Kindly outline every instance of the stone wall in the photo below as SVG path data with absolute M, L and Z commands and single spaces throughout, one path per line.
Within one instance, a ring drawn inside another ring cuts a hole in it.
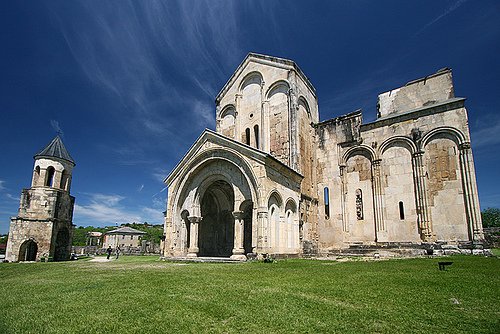
M 22 261 L 26 260 L 18 257 L 20 249 L 24 243 L 30 240 L 34 241 L 37 245 L 36 260 L 38 260 L 43 257 L 47 257 L 52 254 L 51 250 L 52 244 L 52 238 L 53 224 L 52 222 L 32 220 L 33 221 L 26 221 L 15 217 L 11 222 L 9 232 L 9 240 L 6 253 L 8 254 L 7 260 L 11 262 Z
M 379 95 L 378 106 L 378 118 L 400 113 L 410 110 L 419 108 L 448 100 L 454 97 L 454 93 L 451 70 L 447 69 L 443 69 L 434 74 L 421 79 L 415 80 L 408 83 L 404 86 Z

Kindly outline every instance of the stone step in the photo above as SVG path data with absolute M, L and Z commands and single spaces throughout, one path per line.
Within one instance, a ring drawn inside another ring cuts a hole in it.
M 208 263 L 241 263 L 246 261 L 244 260 L 240 260 L 232 259 L 228 257 L 162 257 L 161 259 L 166 261 L 179 262 L 187 262 Z

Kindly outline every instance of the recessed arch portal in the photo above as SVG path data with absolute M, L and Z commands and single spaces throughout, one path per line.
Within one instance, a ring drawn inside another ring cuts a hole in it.
M 35 261 L 38 249 L 38 245 L 37 244 L 33 239 L 29 239 L 21 244 L 19 254 L 19 261 Z
M 211 183 L 204 192 L 201 199 L 201 212 L 202 220 L 199 227 L 199 238 L 198 242 L 199 248 L 199 256 L 214 256 L 227 257 L 231 256 L 234 245 L 234 219 L 232 214 L 234 206 L 234 195 L 233 188 L 226 180 L 216 180 Z
M 171 251 L 180 255 L 185 255 L 189 252 L 190 256 L 219 256 L 224 257 L 251 252 L 256 245 L 256 239 L 252 234 L 252 219 L 254 215 L 254 203 L 258 203 L 258 195 L 255 178 L 252 171 L 244 160 L 237 155 L 228 150 L 215 149 L 206 151 L 196 157 L 185 169 L 187 173 L 178 177 L 183 181 L 177 185 L 177 196 L 173 199 L 172 210 L 177 213 L 172 216 L 172 246 Z M 189 216 L 181 218 L 182 211 L 189 212 Z M 197 238 L 189 241 L 187 233 L 192 238 Z M 183 232 L 183 228 L 192 230 Z

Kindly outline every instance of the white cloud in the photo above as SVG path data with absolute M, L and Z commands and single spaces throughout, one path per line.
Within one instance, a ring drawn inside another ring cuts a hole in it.
M 163 217 L 161 208 L 151 208 L 142 206 L 137 209 L 132 209 L 121 202 L 127 199 L 121 195 L 111 194 L 102 194 L 97 193 L 93 194 L 82 194 L 78 200 L 88 200 L 88 204 L 75 204 L 75 216 L 74 220 L 76 224 L 83 225 L 111 225 L 115 223 L 145 222 L 146 221 L 150 223 L 159 224 L 163 223 Z M 155 200 L 152 205 L 156 205 Z
M 117 195 L 112 195 L 100 194 L 83 194 L 89 196 L 89 204 L 83 205 L 75 204 L 75 221 L 78 223 L 82 223 L 89 220 L 101 223 L 107 223 L 111 224 L 115 222 L 131 222 L 135 221 L 137 222 L 141 221 L 140 215 L 126 209 L 122 206 L 118 204 L 125 198 L 123 196 Z
M 55 131 L 62 136 L 64 135 L 64 133 L 60 126 L 59 127 L 59 122 L 55 120 L 50 120 L 51 127 L 52 127 L 54 131 Z
M 155 209 L 156 208 L 143 207 L 142 210 L 143 217 L 143 221 L 150 223 L 158 224 L 162 224 L 163 222 L 164 217 L 162 211 L 163 210 Z
M 500 117 L 488 117 L 488 119 L 483 121 L 479 124 L 474 126 L 474 128 L 471 132 L 471 141 L 474 148 L 484 147 L 484 146 L 500 144 L 500 136 L 498 135 L 500 132 Z
M 135 2 L 120 2 L 119 6 L 113 3 L 81 1 L 68 8 L 53 3 L 49 4 L 58 22 L 62 33 L 73 56 L 89 80 L 123 104 L 121 120 L 128 123 L 127 129 L 136 137 L 152 136 L 171 139 L 170 143 L 180 141 L 177 125 L 181 122 L 202 127 L 213 126 L 214 120 L 213 100 L 218 89 L 214 84 L 217 78 L 223 81 L 230 70 L 222 68 L 237 63 L 244 53 L 239 48 L 236 36 L 239 28 L 236 13 L 238 4 L 231 2 L 205 1 L 180 1 L 176 3 L 159 1 Z M 183 117 L 172 122 L 172 113 L 165 113 L 166 108 L 180 112 L 175 117 Z M 180 77 L 187 82 L 173 81 Z
M 0 191 L 6 190 L 5 189 L 4 185 L 5 181 L 1 180 L 0 181 Z
M 6 196 L 5 197 L 13 201 L 20 201 L 20 198 L 18 197 L 16 197 L 9 193 L 8 193 L 4 195 Z
M 153 169 L 152 175 L 154 179 L 162 183 L 162 185 L 165 178 L 166 178 L 169 172 L 166 169 L 157 167 Z
M 468 0 L 459 0 L 457 1 L 456 1 L 450 6 L 444 10 L 444 12 L 439 15 L 426 24 L 414 35 L 416 36 L 420 34 L 424 31 L 431 26 L 456 10 Z
M 125 197 L 118 195 L 114 195 L 96 194 L 92 194 L 91 197 L 93 202 L 99 203 L 103 203 L 104 205 L 113 206 L 117 205 L 120 201 L 124 199 Z
M 83 206 L 75 204 L 75 218 L 74 220 L 78 223 L 83 223 L 89 220 L 101 223 L 105 223 L 110 225 L 116 222 L 141 222 L 141 217 L 132 212 L 128 212 L 121 208 L 117 208 L 108 206 L 103 204 L 93 203 L 88 204 L 90 205 Z

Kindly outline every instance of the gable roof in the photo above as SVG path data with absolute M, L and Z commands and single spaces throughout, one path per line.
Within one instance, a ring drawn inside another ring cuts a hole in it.
M 316 95 L 316 91 L 314 87 L 308 78 L 294 61 L 288 59 L 265 55 L 251 52 L 247 54 L 247 55 L 237 68 L 232 75 L 219 92 L 216 97 L 215 101 L 217 102 L 221 96 L 226 92 L 243 70 L 247 63 L 251 61 L 257 62 L 263 64 L 289 69 L 293 69 L 304 81 L 313 94 Z
M 140 231 L 136 229 L 129 227 L 122 227 L 105 233 L 106 234 L 146 234 L 146 232 Z
M 219 144 L 226 147 L 232 147 L 237 149 L 239 153 L 241 153 L 246 156 L 252 156 L 266 165 L 266 161 L 271 161 L 277 164 L 281 167 L 298 176 L 299 177 L 304 178 L 301 174 L 279 160 L 270 154 L 250 146 L 242 143 L 209 129 L 205 129 L 195 142 L 192 145 L 183 157 L 164 180 L 164 183 L 168 185 L 175 178 L 182 168 L 182 166 L 188 162 L 198 152 L 200 147 L 206 142 L 210 140 L 215 141 L 219 141 Z
M 65 160 L 75 165 L 73 158 L 69 154 L 64 145 L 58 134 L 46 147 L 34 156 L 34 158 L 46 157 L 50 158 L 55 157 L 60 159 Z

